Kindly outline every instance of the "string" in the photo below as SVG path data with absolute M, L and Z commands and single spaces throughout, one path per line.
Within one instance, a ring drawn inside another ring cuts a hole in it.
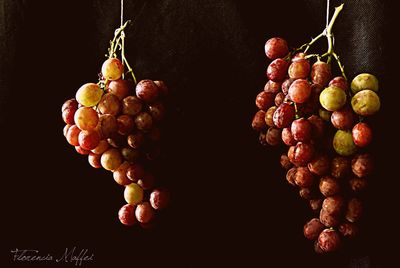
M 329 20 L 329 16 L 330 4 L 330 0 L 327 0 L 326 15 L 326 28 L 328 28 Z

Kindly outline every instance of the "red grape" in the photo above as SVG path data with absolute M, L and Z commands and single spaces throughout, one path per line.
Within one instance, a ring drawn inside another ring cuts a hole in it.
M 367 187 L 367 180 L 363 178 L 353 177 L 355 178 L 350 179 L 349 181 L 349 185 L 351 190 L 357 193 L 360 192 L 364 191 Z
M 331 117 L 331 122 L 334 127 L 341 130 L 348 130 L 352 128 L 354 124 L 354 120 L 355 120 L 353 111 L 349 108 L 343 108 L 343 109 L 332 112 Z
M 265 112 L 261 110 L 259 110 L 255 115 L 252 122 L 252 128 L 255 130 L 260 131 L 265 129 L 267 125 L 266 126 L 265 117 Z
M 264 87 L 264 91 L 269 93 L 276 94 L 280 91 L 282 82 L 276 82 L 269 80 L 268 80 Z
M 353 173 L 360 178 L 365 177 L 371 174 L 374 168 L 373 160 L 371 155 L 367 153 L 362 153 L 364 154 L 359 154 L 354 157 L 351 162 L 351 168 Z
M 340 191 L 340 186 L 337 180 L 329 176 L 325 176 L 320 179 L 319 188 L 321 193 L 326 197 L 335 195 L 339 193 Z
M 145 202 L 138 204 L 135 211 L 136 219 L 141 223 L 147 223 L 151 221 L 153 219 L 154 215 L 154 210 L 151 206 L 149 202 Z
M 299 142 L 295 145 L 294 150 L 293 157 L 293 162 L 295 165 L 302 166 L 306 165 L 309 161 L 310 162 L 314 154 L 314 148 L 311 144 L 302 142 Z
M 279 37 L 273 37 L 275 38 L 270 38 L 266 43 L 264 48 L 266 56 L 270 59 L 274 60 L 274 59 L 283 57 L 288 54 L 289 51 L 287 41 Z
M 89 164 L 94 168 L 101 168 L 101 155 L 92 153 L 89 153 L 88 160 Z
M 98 131 L 101 137 L 101 138 L 105 139 L 110 137 L 117 133 L 118 129 L 118 125 L 117 120 L 113 115 L 107 114 L 103 114 L 105 115 L 100 115 L 97 127 L 96 128 Z
M 122 134 L 120 135 L 126 135 L 133 131 L 134 125 L 134 121 L 132 117 L 128 115 L 123 114 L 123 115 L 118 116 L 117 121 L 118 129 L 118 133 Z
M 150 203 L 153 208 L 157 210 L 159 209 L 163 209 L 167 207 L 170 199 L 170 195 L 168 191 L 164 189 L 156 189 L 152 191 L 150 195 Z
M 281 128 L 288 127 L 294 119 L 295 115 L 295 110 L 293 106 L 287 103 L 282 103 L 275 111 L 273 115 L 273 122 L 276 127 Z
M 151 129 L 153 125 L 153 120 L 150 114 L 146 112 L 142 112 L 135 116 L 135 118 L 134 121 L 137 129 L 143 131 L 147 131 Z
M 143 106 L 142 102 L 138 97 L 134 96 L 126 96 L 122 101 L 122 113 L 125 114 L 132 116 L 133 116 L 141 112 Z
M 112 171 L 116 170 L 122 163 L 122 157 L 119 151 L 120 150 L 114 149 L 116 148 L 111 148 L 104 152 L 101 156 L 101 164 L 103 168 L 107 170 Z
M 325 62 L 319 61 L 318 59 L 318 61 L 314 63 L 311 69 L 311 80 L 314 84 L 318 84 L 321 86 L 325 86 L 327 85 L 329 80 L 331 77 L 331 72 L 330 65 Z
M 290 160 L 286 154 L 282 154 L 280 158 L 280 162 L 281 166 L 285 169 L 288 169 L 292 167 L 293 165 L 290 161 Z
M 347 91 L 348 89 L 348 84 L 346 79 L 342 76 L 339 76 L 334 78 L 329 82 L 329 86 L 334 86 L 339 88 L 343 90 L 343 91 Z
M 321 176 L 327 174 L 330 168 L 330 160 L 328 156 L 324 154 L 323 155 L 319 155 L 315 157 L 308 163 L 308 167 L 311 172 L 312 173 L 316 175 Z
M 321 233 L 318 238 L 318 244 L 322 251 L 325 252 L 332 252 L 338 250 L 341 245 L 341 239 L 339 233 L 335 230 L 330 229 L 326 229 L 321 232 Z
M 296 140 L 295 140 L 291 131 L 290 128 L 287 127 L 282 129 L 282 134 L 281 132 L 283 142 L 288 146 L 294 146 L 296 144 Z
M 314 178 L 313 174 L 309 171 L 307 167 L 298 167 L 296 173 L 294 177 L 295 184 L 300 187 L 308 187 L 312 186 L 313 182 L 314 182 Z
M 157 85 L 151 80 L 147 79 L 143 80 L 141 80 L 136 86 L 136 96 L 140 99 L 146 102 L 152 102 L 158 97 L 159 93 L 159 89 Z
M 338 157 L 333 158 L 331 164 L 331 175 L 336 178 L 342 178 L 346 176 L 350 173 L 351 168 L 351 164 L 350 159 L 340 156 L 336 156 Z
M 95 130 L 87 131 L 88 130 L 84 130 L 79 133 L 78 139 L 80 147 L 81 147 L 84 149 L 89 151 L 94 149 L 98 146 L 100 141 L 100 137 L 99 133 Z
M 313 218 L 305 224 L 303 228 L 303 232 L 305 237 L 310 240 L 314 240 L 318 238 L 319 235 L 325 227 L 320 221 L 318 218 Z
M 295 176 L 297 171 L 297 168 L 295 167 L 293 167 L 289 169 L 286 174 L 286 179 L 290 185 L 291 184 L 292 186 L 296 186 L 295 180 Z
M 266 92 L 267 91 L 261 91 L 257 96 L 255 101 L 256 105 L 260 110 L 264 110 L 265 111 L 272 106 L 273 106 L 274 102 L 275 94 Z
M 95 129 L 97 125 L 99 120 L 97 112 L 93 109 L 89 107 L 81 107 L 75 112 L 74 119 L 75 122 L 77 127 L 82 130 L 91 130 Z
M 359 232 L 359 230 L 356 224 L 349 222 L 344 222 L 338 226 L 338 230 L 341 234 L 344 237 L 353 238 L 357 236 Z
M 322 205 L 322 209 L 326 211 L 328 214 L 333 215 L 340 215 L 343 211 L 343 210 L 345 203 L 343 197 L 339 195 L 335 195 L 337 196 L 332 196 L 326 197 L 323 201 Z
M 303 58 L 293 59 L 288 69 L 288 74 L 291 79 L 303 79 L 307 77 L 309 75 L 310 71 L 310 66 L 309 61 Z
M 155 179 L 154 175 L 149 173 L 146 173 L 138 179 L 137 184 L 145 190 L 149 190 L 153 189 L 153 188 L 155 184 Z
M 309 98 L 311 94 L 311 87 L 308 81 L 304 79 L 297 79 L 291 84 L 289 88 L 288 95 L 289 95 L 291 100 L 297 103 L 302 103 L 306 102 Z
M 113 173 L 113 177 L 116 182 L 120 185 L 122 185 L 124 186 L 129 184 L 133 182 L 127 177 L 127 170 L 130 165 L 130 163 L 126 161 L 125 160 Z
M 131 164 L 127 169 L 127 173 L 126 171 L 127 178 L 134 182 L 138 182 L 137 181 L 145 176 L 145 172 L 143 168 L 140 164 Z
M 293 121 L 291 125 L 291 132 L 293 136 L 293 137 L 296 141 L 300 141 L 305 142 L 310 141 L 311 137 L 311 133 L 312 127 L 311 123 L 307 120 L 303 118 L 301 118 Z
M 132 82 L 128 80 L 124 80 L 120 79 L 119 80 L 115 80 L 111 81 L 110 82 L 108 85 L 108 91 L 118 97 L 119 100 L 121 100 L 128 96 L 131 90 L 132 86 Z
M 133 148 L 136 149 L 140 148 L 143 144 L 145 139 L 144 138 L 144 134 L 142 132 L 138 131 L 137 132 L 130 134 L 127 138 L 128 145 Z
M 284 80 L 288 67 L 288 62 L 280 58 L 278 58 L 276 59 L 270 63 L 267 69 L 267 78 L 275 82 L 280 82 Z
M 121 207 L 118 213 L 118 216 L 121 223 L 125 225 L 130 226 L 134 225 L 136 223 L 135 210 L 135 206 L 128 204 L 126 204 L 122 207 Z
M 286 78 L 288 79 L 285 79 L 281 86 L 282 92 L 286 95 L 287 95 L 291 84 L 292 84 L 294 80 L 290 78 Z
M 83 149 L 81 146 L 75 146 L 75 150 L 80 154 L 83 155 L 87 155 L 91 152 L 88 150 Z
M 79 146 L 79 142 L 78 138 L 79 134 L 81 131 L 76 125 L 72 125 L 68 130 L 66 136 L 66 140 L 67 138 L 68 143 L 74 146 Z
M 148 108 L 151 115 L 153 119 L 153 120 L 157 122 L 162 120 L 164 118 L 165 114 L 165 108 L 162 102 L 156 102 L 154 103 L 150 104 Z
M 346 214 L 345 216 L 347 221 L 354 223 L 355 222 L 359 221 L 360 217 L 361 218 L 363 211 L 363 206 L 361 201 L 357 198 L 353 198 L 348 201 Z
M 360 147 L 365 147 L 371 143 L 372 139 L 372 130 L 368 124 L 366 123 L 360 122 L 355 125 L 352 130 L 352 134 L 353 140 L 356 145 Z
M 278 106 L 283 103 L 285 98 L 285 94 L 282 92 L 280 92 L 276 94 L 275 97 L 274 102 L 276 106 Z
M 275 127 L 271 127 L 267 130 L 266 137 L 266 142 L 271 145 L 274 146 L 279 145 L 281 142 L 281 130 Z
M 121 107 L 120 102 L 117 96 L 111 93 L 108 93 L 104 94 L 97 106 L 97 107 L 101 114 L 108 114 L 116 116 L 120 111 Z

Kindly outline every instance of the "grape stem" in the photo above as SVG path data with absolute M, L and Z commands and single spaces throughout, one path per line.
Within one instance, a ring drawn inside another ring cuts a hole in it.
M 347 81 L 347 78 L 345 74 L 344 67 L 341 63 L 339 57 L 335 52 L 333 48 L 334 46 L 332 29 L 335 22 L 339 14 L 342 11 L 344 4 L 343 2 L 340 6 L 336 7 L 335 6 L 335 11 L 328 25 L 324 30 L 324 31 L 314 38 L 308 43 L 304 44 L 298 49 L 296 49 L 296 51 L 303 50 L 304 48 L 304 53 L 306 53 L 312 45 L 322 37 L 324 36 L 327 38 L 328 44 L 328 48 L 327 52 L 320 56 L 317 54 L 311 54 L 305 57 L 308 58 L 306 59 L 313 57 L 318 57 L 318 59 L 326 57 L 328 57 L 327 62 L 328 63 L 330 63 L 332 57 L 335 59 L 340 69 L 342 75 Z
M 113 40 L 110 43 L 110 48 L 107 50 L 109 51 L 108 58 L 115 58 L 117 57 L 116 53 L 117 49 L 121 50 L 121 58 L 124 65 L 126 65 L 127 69 L 128 69 L 127 74 L 131 74 L 135 85 L 137 84 L 137 80 L 135 75 L 125 56 L 125 51 L 124 47 L 125 43 L 125 35 L 124 31 L 126 27 L 130 22 L 130 20 L 129 20 L 122 24 L 120 28 L 116 29 Z

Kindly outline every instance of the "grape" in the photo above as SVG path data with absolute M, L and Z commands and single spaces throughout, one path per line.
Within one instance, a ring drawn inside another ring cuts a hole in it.
M 328 227 L 335 227 L 339 225 L 341 220 L 341 218 L 336 214 L 329 214 L 326 210 L 322 209 L 321 208 L 319 218 L 321 223 L 325 226 Z
M 144 193 L 142 188 L 138 185 L 135 183 L 131 183 L 125 186 L 124 194 L 124 198 L 127 203 L 131 205 L 136 205 L 142 202 Z
M 144 141 L 144 136 L 142 132 L 138 131 L 137 132 L 130 134 L 127 138 L 128 145 L 133 148 L 136 149 L 140 148 L 143 145 Z
M 135 206 L 133 206 L 129 204 L 125 204 L 125 205 L 121 207 L 118 213 L 118 217 L 121 223 L 125 225 L 130 226 L 134 225 L 136 223 L 135 212 Z
M 293 59 L 288 69 L 288 74 L 291 79 L 303 79 L 307 77 L 309 75 L 310 71 L 310 66 L 309 61 L 304 58 Z
M 100 140 L 99 144 L 93 149 L 91 151 L 92 153 L 100 155 L 106 151 L 109 147 L 109 143 L 105 140 Z
M 296 140 L 294 138 L 290 129 L 290 128 L 287 127 L 282 129 L 282 134 L 281 132 L 283 142 L 288 146 L 292 146 L 296 144 Z
M 318 238 L 318 244 L 319 246 L 323 252 L 332 252 L 338 250 L 341 245 L 341 239 L 339 234 L 338 231 L 330 229 L 324 229 L 320 234 Z
M 159 94 L 162 96 L 164 96 L 168 95 L 169 91 L 169 90 L 164 81 L 159 80 L 155 80 L 154 82 L 157 86 L 159 90 Z
M 97 105 L 101 98 L 103 94 L 103 92 L 101 88 L 96 84 L 92 83 L 88 83 L 83 85 L 78 89 L 78 90 L 75 97 L 79 104 L 80 104 L 86 107 L 91 107 Z
M 355 222 L 359 221 L 359 220 L 361 217 L 363 212 L 363 208 L 362 203 L 358 198 L 353 198 L 351 199 L 350 199 L 347 205 L 347 209 L 345 217 L 347 221 L 354 223 Z
M 273 115 L 277 108 L 276 106 L 273 106 L 271 107 L 266 111 L 265 116 L 265 124 L 270 127 L 273 127 L 274 126 L 273 119 Z
M 330 196 L 325 198 L 322 203 L 322 209 L 326 211 L 327 214 L 334 215 L 340 215 L 342 212 L 344 208 L 344 204 L 345 205 L 343 197 L 339 195 L 335 195 L 337 196 Z
M 116 116 L 120 111 L 121 107 L 120 102 L 117 96 L 111 93 L 108 93 L 104 94 L 97 106 L 97 107 L 101 114 L 108 114 Z
M 320 179 L 319 188 L 321 193 L 326 197 L 335 195 L 339 193 L 340 191 L 340 186 L 337 180 L 329 176 L 325 176 Z
M 159 89 L 157 85 L 151 80 L 147 79 L 143 80 L 141 80 L 136 86 L 136 96 L 140 99 L 146 102 L 152 102 L 158 97 L 159 93 Z
M 151 206 L 149 202 L 145 202 L 138 204 L 135 211 L 136 219 L 141 223 L 147 223 L 151 221 L 153 219 L 154 215 L 154 210 Z
M 89 153 L 88 160 L 89 164 L 94 168 L 101 168 L 101 155 L 95 154 L 93 153 Z
M 264 48 L 266 56 L 270 59 L 272 60 L 283 57 L 288 54 L 289 51 L 287 41 L 279 37 L 275 37 L 268 40 L 267 41 Z
M 127 170 L 130 165 L 130 163 L 126 161 L 125 160 L 113 173 L 113 177 L 116 182 L 120 185 L 124 186 L 129 184 L 133 182 L 127 177 Z
M 74 117 L 76 110 L 70 109 L 65 109 L 62 113 L 62 117 L 65 123 L 71 125 L 75 124 Z
M 317 211 L 321 209 L 323 200 L 321 199 L 310 199 L 309 202 L 310 207 L 313 211 Z
M 317 84 L 321 86 L 326 86 L 328 83 L 331 77 L 331 72 L 330 65 L 325 62 L 321 61 L 318 60 L 318 61 L 314 63 L 311 69 L 311 81 L 315 84 Z
M 124 80 L 120 79 L 119 80 L 115 80 L 111 81 L 110 82 L 108 85 L 108 92 L 114 94 L 120 101 L 122 100 L 129 95 L 130 92 L 132 87 L 132 82 L 128 80 Z
M 324 109 L 320 109 L 319 112 L 319 114 L 320 118 L 324 120 L 325 121 L 330 121 L 331 117 L 331 112 Z
M 299 142 L 295 145 L 294 150 L 294 154 L 293 152 L 294 157 L 292 162 L 296 165 L 301 166 L 303 166 L 310 162 L 312 158 L 314 153 L 314 149 L 312 145 L 308 143 L 300 142 Z
M 170 195 L 168 191 L 164 189 L 156 189 L 152 191 L 150 195 L 150 203 L 153 208 L 157 210 L 166 208 L 168 206 L 170 199 Z
M 366 89 L 367 90 L 364 90 L 360 91 L 353 96 L 351 100 L 351 105 L 355 113 L 356 113 L 362 116 L 369 116 L 374 114 L 379 111 L 380 107 L 380 100 L 378 96 L 374 91 Z
M 290 78 L 286 78 L 288 79 L 285 79 L 281 86 L 282 92 L 286 95 L 287 95 L 291 84 L 292 84 L 294 80 Z
M 74 116 L 76 111 L 78 108 L 78 102 L 74 99 L 70 99 L 65 102 L 64 103 L 62 107 L 62 117 L 65 123 L 68 124 L 72 125 L 75 124 L 74 120 Z
M 313 158 L 308 164 L 308 168 L 310 171 L 312 173 L 319 176 L 326 175 L 330 168 L 330 161 L 328 156 L 324 154 L 323 155 L 319 155 Z
M 122 101 L 122 113 L 128 115 L 133 116 L 141 112 L 143 105 L 140 99 L 135 96 L 126 96 Z
M 351 83 L 351 90 L 353 94 L 354 94 L 362 90 L 368 89 L 377 92 L 379 88 L 379 84 L 378 80 L 374 75 L 366 73 L 361 73 L 354 78 Z
M 311 123 L 307 120 L 303 118 L 301 118 L 293 121 L 291 125 L 291 132 L 293 136 L 293 137 L 296 141 L 300 141 L 305 142 L 310 141 L 311 137 L 311 132 L 312 128 Z
M 89 151 L 94 149 L 98 146 L 100 141 L 100 137 L 99 133 L 95 130 L 89 130 L 91 131 L 84 130 L 79 133 L 78 139 L 80 147 L 81 147 L 84 149 Z
M 318 238 L 319 235 L 325 227 L 320 221 L 318 218 L 313 218 L 305 224 L 303 228 L 303 232 L 305 237 L 310 240 L 314 240 Z
M 96 128 L 103 139 L 106 139 L 112 136 L 117 133 L 118 129 L 118 125 L 117 120 L 113 115 L 107 114 L 103 114 L 105 115 L 100 115 L 99 118 L 98 124 Z
M 145 190 L 151 190 L 154 186 L 155 182 L 155 178 L 153 174 L 147 173 L 146 172 L 143 176 L 138 179 L 137 184 Z
M 329 111 L 335 111 L 340 109 L 345 105 L 346 101 L 346 93 L 341 89 L 337 87 L 331 86 L 326 88 L 321 92 L 319 99 L 322 106 L 324 108 Z
M 367 180 L 362 178 L 355 177 L 349 180 L 349 185 L 351 190 L 357 193 L 364 191 L 367 187 Z
M 266 142 L 271 145 L 274 146 L 276 146 L 280 144 L 281 142 L 281 130 L 275 127 L 271 127 L 267 130 L 266 137 Z
M 274 107 L 278 106 L 283 103 L 285 98 L 285 94 L 282 92 L 278 92 L 280 93 L 277 93 L 275 97 L 274 102 L 276 106 Z
M 75 112 L 74 119 L 75 122 L 77 127 L 82 130 L 94 130 L 96 127 L 98 123 L 99 119 L 97 112 L 93 109 L 89 107 L 81 107 Z
M 267 78 L 275 82 L 280 82 L 284 80 L 288 67 L 288 62 L 280 58 L 278 58 L 276 59 L 270 63 L 267 69 Z
M 341 130 L 348 130 L 352 128 L 355 120 L 354 115 L 351 109 L 346 107 L 336 111 L 332 112 L 331 117 L 331 122 L 334 127 Z
M 355 125 L 352 130 L 352 134 L 353 140 L 356 145 L 360 147 L 365 147 L 371 143 L 372 139 L 372 130 L 368 124 L 366 123 L 360 122 Z
M 143 168 L 140 164 L 132 164 L 127 168 L 127 172 L 126 174 L 128 179 L 129 179 L 134 182 L 138 182 L 137 181 L 145 176 L 145 172 Z
M 140 157 L 140 151 L 136 149 L 134 149 L 130 147 L 126 147 L 121 149 L 121 155 L 123 156 L 124 160 L 129 161 L 127 162 L 133 163 L 137 161 Z
M 320 247 L 318 243 L 318 240 L 315 240 L 314 243 L 314 249 L 315 253 L 319 254 L 323 254 L 324 252 Z
M 264 91 L 268 93 L 276 94 L 280 91 L 282 82 L 276 82 L 269 80 L 268 80 L 264 87 Z
M 311 93 L 311 87 L 308 81 L 304 79 L 297 79 L 291 84 L 289 88 L 288 95 L 289 95 L 291 100 L 297 103 L 302 103 L 306 102 L 309 98 Z
M 101 71 L 104 78 L 108 80 L 116 80 L 120 79 L 124 71 L 124 67 L 122 63 L 119 59 L 115 58 L 110 58 L 106 60 L 102 65 Z
M 348 89 L 348 84 L 346 79 L 342 76 L 338 76 L 334 78 L 329 82 L 329 86 L 332 86 L 337 87 L 343 90 L 343 91 L 347 91 Z
M 340 156 L 336 156 L 338 157 L 333 158 L 331 164 L 331 175 L 336 178 L 343 178 L 350 174 L 351 168 L 351 163 L 349 159 L 345 157 Z
M 63 129 L 63 133 L 64 137 L 67 137 L 67 135 L 69 128 L 73 125 L 70 124 L 66 124 L 68 125 L 65 125 Z
M 122 135 L 126 135 L 132 132 L 132 131 L 134 127 L 134 121 L 132 117 L 128 115 L 123 114 L 123 115 L 118 116 L 117 121 L 118 129 L 118 133 Z
M 298 167 L 296 173 L 294 177 L 295 184 L 300 187 L 308 187 L 312 186 L 313 182 L 314 182 L 314 178 L 313 174 L 309 171 L 307 167 Z
M 137 129 L 143 131 L 147 131 L 151 129 L 153 125 L 153 121 L 151 116 L 149 113 L 145 112 L 141 112 L 134 118 L 135 124 Z
M 351 165 L 352 171 L 356 176 L 360 178 L 368 176 L 373 172 L 374 167 L 373 160 L 371 155 L 367 153 L 362 153 L 364 154 L 359 154 L 354 157 L 351 162 Z
M 266 132 L 263 132 L 263 131 L 259 133 L 259 137 L 258 140 L 259 138 L 259 143 L 263 146 L 267 146 L 268 144 L 266 141 Z
M 127 141 L 125 136 L 118 133 L 114 133 L 114 134 L 110 136 L 107 140 L 108 144 L 115 148 L 121 148 L 127 146 Z
M 308 188 L 304 187 L 299 190 L 299 194 L 301 198 L 309 200 L 310 199 L 314 196 L 314 194 L 311 188 Z
M 165 114 L 165 108 L 162 102 L 156 102 L 149 105 L 149 111 L 153 119 L 153 120 L 157 122 L 162 120 L 164 118 Z
M 255 130 L 260 131 L 265 129 L 266 128 L 265 115 L 267 113 L 263 112 L 265 111 L 259 110 L 255 115 L 252 122 L 252 128 Z
M 75 150 L 80 154 L 83 155 L 87 155 L 91 152 L 88 150 L 83 149 L 81 146 L 75 146 Z
M 334 136 L 333 141 L 333 147 L 338 154 L 344 156 L 349 156 L 354 154 L 357 150 L 357 148 L 353 141 L 352 135 L 351 131 L 337 130 L 337 131 Z
M 72 125 L 68 130 L 66 136 L 66 140 L 67 138 L 68 143 L 74 146 L 79 146 L 79 142 L 78 138 L 79 134 L 81 131 L 76 125 Z
M 285 169 L 290 169 L 293 165 L 290 161 L 287 155 L 286 154 L 282 154 L 280 158 L 280 162 L 281 166 Z
M 266 92 L 267 91 L 261 91 L 257 96 L 255 102 L 257 107 L 261 110 L 265 110 L 265 111 L 272 106 L 273 106 L 274 102 L 275 94 Z
M 321 138 L 324 136 L 325 132 L 326 125 L 323 119 L 320 117 L 316 115 L 312 115 L 306 119 L 310 122 L 311 126 L 311 137 L 314 138 Z
M 293 167 L 289 169 L 286 174 L 286 179 L 290 185 L 291 184 L 292 186 L 296 186 L 295 180 L 295 176 L 297 171 L 297 168 L 295 167 Z
M 122 157 L 119 151 L 120 150 L 114 149 L 116 148 L 111 148 L 104 152 L 101 156 L 101 164 L 103 168 L 107 170 L 112 171 L 116 170 L 122 163 Z
M 275 111 L 273 115 L 273 122 L 276 127 L 281 128 L 288 127 L 291 123 L 293 120 L 295 116 L 295 110 L 293 106 L 287 103 L 282 103 Z
M 344 222 L 338 226 L 338 230 L 341 234 L 343 237 L 352 238 L 356 237 L 358 235 L 359 231 L 359 230 L 356 224 L 349 222 Z

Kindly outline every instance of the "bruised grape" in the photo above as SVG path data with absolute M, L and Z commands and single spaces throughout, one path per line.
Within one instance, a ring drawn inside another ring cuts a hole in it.
M 300 187 L 308 187 L 312 186 L 313 182 L 314 182 L 314 178 L 313 174 L 309 171 L 307 167 L 298 167 L 296 171 L 296 173 L 294 177 L 295 184 Z
M 265 111 L 273 105 L 274 103 L 275 94 L 266 92 L 267 91 L 262 91 L 257 95 L 256 100 L 255 102 L 257 107 L 261 110 L 263 110 Z
M 303 232 L 305 237 L 310 240 L 314 240 L 318 238 L 319 235 L 325 227 L 320 221 L 318 218 L 313 218 L 305 224 L 303 228 Z
M 369 176 L 372 172 L 374 168 L 373 160 L 371 155 L 367 153 L 362 153 L 364 154 L 359 154 L 354 157 L 351 162 L 351 164 L 352 172 L 357 176 L 361 178 L 364 177 Z
M 320 234 L 318 238 L 318 244 L 322 251 L 325 252 L 333 252 L 339 249 L 341 245 L 341 239 L 338 231 L 331 229 L 324 229 Z
M 331 177 L 327 176 L 320 178 L 319 188 L 321 193 L 325 196 L 332 196 L 338 194 L 340 191 L 340 186 L 338 182 L 338 181 Z
M 275 111 L 273 115 L 273 122 L 276 127 L 281 128 L 288 127 L 291 123 L 293 120 L 295 116 L 295 110 L 293 106 L 287 103 L 282 103 Z
M 275 82 L 280 82 L 284 80 L 288 67 L 288 62 L 280 58 L 277 58 L 270 63 L 267 69 L 267 73 L 268 79 L 269 79 Z

